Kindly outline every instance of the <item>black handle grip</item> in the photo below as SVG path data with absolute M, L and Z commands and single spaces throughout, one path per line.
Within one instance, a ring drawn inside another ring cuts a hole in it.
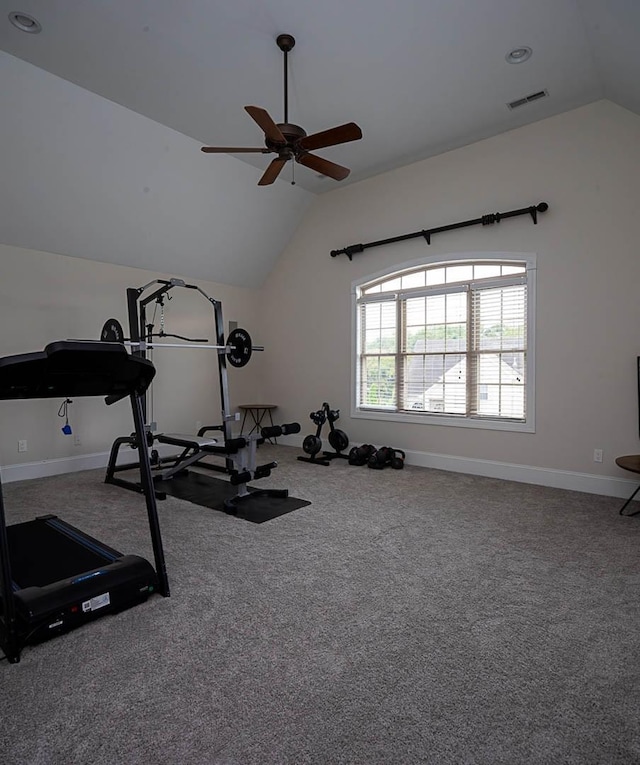
M 258 479 L 270 476 L 272 469 L 277 467 L 278 462 L 271 462 L 260 466 L 256 467 L 254 474 L 254 478 Z
M 291 423 L 289 424 L 269 426 L 261 429 L 261 433 L 262 437 L 267 439 L 300 432 L 301 428 L 300 423 Z
M 243 483 L 246 483 L 251 480 L 251 472 L 247 471 L 232 473 L 230 477 L 229 482 L 233 485 L 239 485 Z
M 125 394 L 111 394 L 105 397 L 105 402 L 107 405 L 111 405 L 121 400 L 127 396 L 126 392 Z
M 228 439 L 225 443 L 225 447 L 228 453 L 236 453 L 240 449 L 244 448 L 247 444 L 245 438 L 240 437 L 233 439 Z

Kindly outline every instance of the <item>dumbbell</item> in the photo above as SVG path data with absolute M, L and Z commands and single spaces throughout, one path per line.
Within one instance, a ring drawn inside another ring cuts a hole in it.
M 320 426 L 324 424 L 326 420 L 326 414 L 324 409 L 320 409 L 315 412 L 311 412 L 309 416 L 315 425 Z
M 328 404 L 325 404 L 327 414 L 328 422 L 332 423 L 339 419 L 340 415 L 340 410 L 332 410 L 328 408 Z
M 348 457 L 348 461 L 350 465 L 361 466 L 365 465 L 376 452 L 376 448 L 370 444 L 364 444 L 358 447 L 353 447 L 350 451 Z
M 388 464 L 393 456 L 393 450 L 389 447 L 382 447 L 369 457 L 367 464 L 369 468 L 381 470 Z
M 369 468 L 380 470 L 389 465 L 394 469 L 398 470 L 404 467 L 405 454 L 402 450 L 389 447 L 383 447 L 369 458 L 368 465 Z
M 390 466 L 394 469 L 399 470 L 404 468 L 405 452 L 399 449 L 393 449 L 394 454 L 390 461 Z

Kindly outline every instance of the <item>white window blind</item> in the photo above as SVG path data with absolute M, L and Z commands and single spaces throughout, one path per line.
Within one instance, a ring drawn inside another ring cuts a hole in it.
M 469 359 L 470 381 L 470 415 L 524 419 L 526 408 L 526 355 L 527 349 L 526 284 L 472 290 L 473 333 Z M 482 387 L 483 396 L 479 395 Z
M 398 332 L 397 305 L 395 300 L 390 300 L 362 303 L 360 323 L 361 331 L 360 400 L 363 406 L 377 407 L 385 409 L 396 408 L 397 403 L 396 386 L 396 356 Z

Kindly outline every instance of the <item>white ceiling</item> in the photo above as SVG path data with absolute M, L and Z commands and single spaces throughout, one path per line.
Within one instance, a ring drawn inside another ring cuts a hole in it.
M 606 97 L 640 115 L 640 0 L 321 0 L 0 0 L 0 43 L 3 83 L 15 86 L 14 101 L 5 95 L 4 104 L 19 103 L 10 136 L 0 120 L 0 137 L 18 172 L 21 168 L 26 113 L 41 114 L 40 125 L 28 125 L 32 140 L 50 141 L 52 147 L 72 136 L 114 184 L 149 162 L 156 174 L 174 177 L 183 187 L 183 208 L 189 209 L 185 230 L 194 229 L 193 204 L 184 201 L 194 176 L 200 197 L 223 196 L 218 233 L 235 254 L 209 279 L 241 284 L 260 284 L 311 199 L 307 192 L 322 192 Z M 264 107 L 278 123 L 283 120 L 283 55 L 274 42 L 282 31 L 294 35 L 297 44 L 289 56 L 289 119 L 312 133 L 354 120 L 361 127 L 364 139 L 316 153 L 351 168 L 350 178 L 339 183 L 298 165 L 291 187 L 291 162 L 273 186 L 255 187 L 271 157 L 263 155 L 203 155 L 199 145 L 261 146 L 263 134 L 243 109 L 246 104 Z M 16 30 L 6 19 L 10 10 L 32 14 L 42 23 L 42 32 L 34 36 Z M 232 201 L 244 209 L 233 230 L 241 241 L 255 231 L 255 239 L 243 244 L 224 228 Z M 504 61 L 506 52 L 519 45 L 533 48 L 531 60 L 515 66 Z M 510 112 L 505 103 L 546 88 L 550 96 Z M 197 240 L 193 274 L 201 276 L 212 246 Z M 232 265 L 244 257 L 254 267 L 260 257 L 265 267 L 250 280 Z M 112 261 L 127 262 L 125 249 L 145 254 L 150 245 L 137 236 Z M 56 241 L 41 248 L 77 254 L 79 243 Z M 146 201 L 154 187 L 139 174 L 131 185 L 142 186 Z M 83 243 L 88 257 L 105 258 L 98 244 Z M 58 78 L 21 69 L 18 58 Z M 153 247 L 162 249 L 163 231 L 155 231 Z M 40 112 L 31 104 L 48 100 L 52 101 Z M 92 181 L 80 175 L 84 195 Z M 4 242 L 22 244 L 14 233 Z M 31 204 L 26 189 L 20 204 Z

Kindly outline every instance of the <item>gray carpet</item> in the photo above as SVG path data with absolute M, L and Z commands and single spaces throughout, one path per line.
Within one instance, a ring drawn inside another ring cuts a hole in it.
M 180 765 L 467 763 L 471 764 L 566 763 L 640 763 L 640 518 L 620 518 L 616 499 L 418 468 L 373 471 L 336 460 L 328 468 L 295 461 L 300 450 L 267 444 L 262 449 L 281 464 L 263 483 L 313 503 L 260 526 L 171 497 L 159 505 L 172 593 L 25 651 L 19 664 L 1 663 L 0 761 L 5 765 L 139 764 Z M 11 523 L 51 511 L 120 550 L 149 556 L 142 496 L 103 483 L 101 470 L 6 485 L 5 499 Z

